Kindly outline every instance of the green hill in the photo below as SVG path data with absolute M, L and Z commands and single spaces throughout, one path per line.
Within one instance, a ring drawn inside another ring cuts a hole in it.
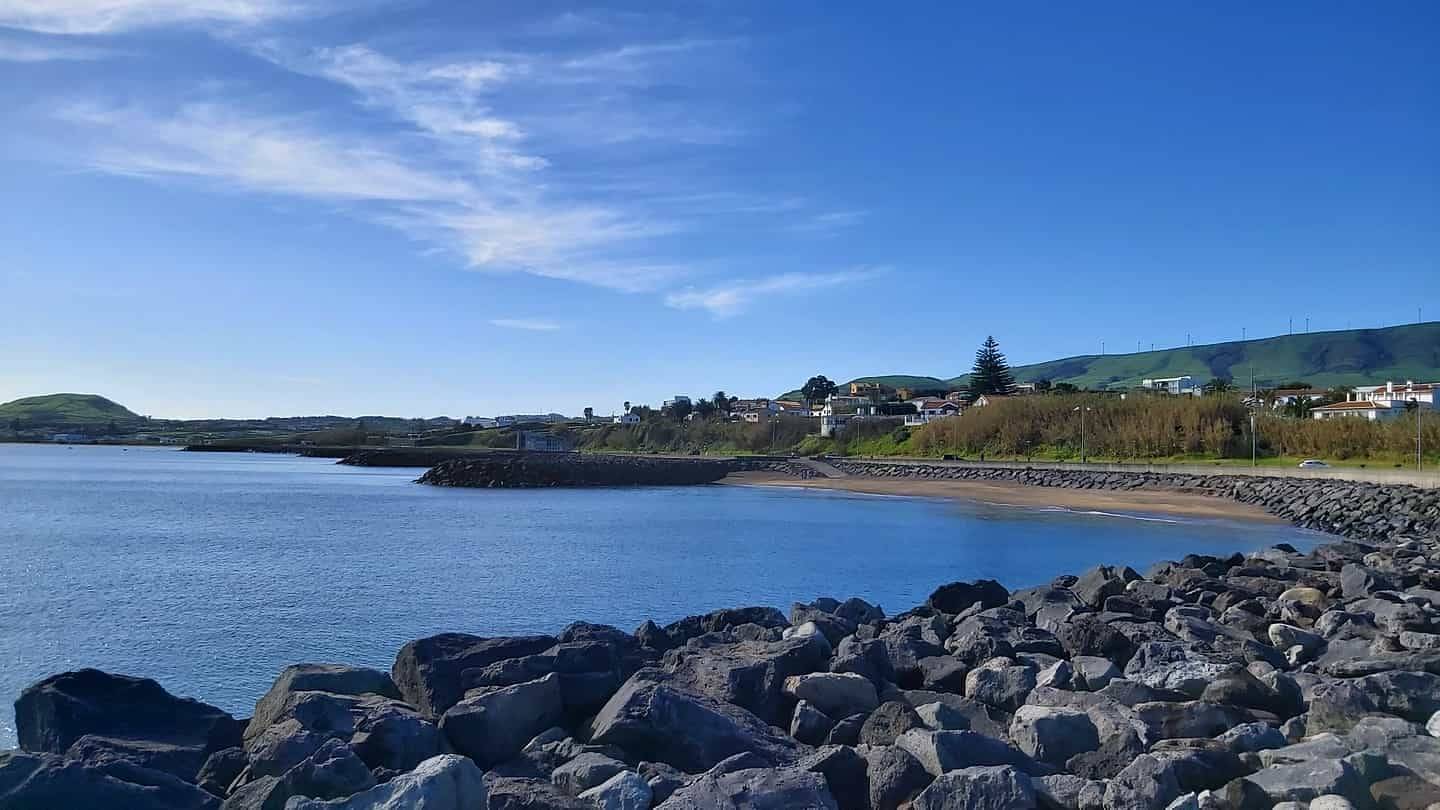
M 15 421 L 29 425 L 58 426 L 107 424 L 112 421 L 119 423 L 139 421 L 141 416 L 102 396 L 86 394 L 62 393 L 23 398 L 0 404 L 0 424 Z
M 1142 379 L 1190 375 L 1203 382 L 1216 377 L 1229 377 L 1246 386 L 1253 375 L 1257 385 L 1271 386 L 1293 381 L 1304 381 L 1320 387 L 1382 383 L 1387 380 L 1440 381 L 1440 321 L 1395 327 L 1310 333 L 1125 354 L 1087 355 L 1013 367 L 1015 378 L 1022 382 L 1046 379 L 1053 383 L 1066 382 L 1085 388 L 1127 388 L 1139 384 Z M 941 380 L 923 377 L 863 377 L 859 380 L 926 380 L 953 388 L 965 385 L 969 374 Z

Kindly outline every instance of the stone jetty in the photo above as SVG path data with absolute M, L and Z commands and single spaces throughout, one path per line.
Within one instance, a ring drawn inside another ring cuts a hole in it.
M 633 455 L 597 455 L 573 453 L 488 453 L 468 458 L 457 458 L 439 462 L 418 479 L 418 483 L 453 487 L 508 488 L 653 485 L 694 485 L 717 482 L 736 468 L 730 459 L 685 458 Z
M 15 703 L 20 750 L 0 753 L 0 809 L 79 808 L 234 810 L 429 810 L 793 808 L 836 810 L 1170 810 L 1286 808 L 1379 810 L 1440 807 L 1440 510 L 1431 491 L 1322 481 L 1233 480 L 1239 476 L 1177 481 L 1089 479 L 1089 486 L 1168 486 L 1253 501 L 1341 536 L 1304 554 L 1286 545 L 1233 557 L 1191 555 L 1140 571 L 1102 566 L 1015 592 L 987 580 L 940 585 L 924 603 L 895 613 L 860 599 L 818 598 L 789 607 L 734 607 L 632 631 L 578 622 L 553 635 L 490 637 L 454 632 L 413 641 L 401 647 L 389 672 L 332 664 L 298 664 L 282 671 L 247 719 L 169 693 L 152 681 L 89 670 L 57 674 L 26 689 Z M 1085 485 L 1062 476 L 1049 485 Z

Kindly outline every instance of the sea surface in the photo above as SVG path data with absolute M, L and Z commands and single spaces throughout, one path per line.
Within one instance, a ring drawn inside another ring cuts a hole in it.
M 12 701 L 24 686 L 54 672 L 86 666 L 156 678 L 167 688 L 247 717 L 282 666 L 298 662 L 344 662 L 388 669 L 398 648 L 411 639 L 449 630 L 491 635 L 557 630 L 580 619 L 633 629 L 649 617 L 661 623 L 722 607 L 789 604 L 822 596 L 861 596 L 895 613 L 920 603 L 940 583 L 986 577 L 1020 588 L 1101 563 L 1143 566 L 1186 554 L 1256 550 L 1282 541 L 1309 547 L 1323 536 L 1278 524 L 1068 512 L 939 500 L 740 486 L 563 490 L 472 490 L 435 488 L 411 483 L 422 470 L 345 467 L 323 460 L 274 455 L 188 453 L 170 449 L 0 444 L 0 702 L 0 749 L 15 745 Z

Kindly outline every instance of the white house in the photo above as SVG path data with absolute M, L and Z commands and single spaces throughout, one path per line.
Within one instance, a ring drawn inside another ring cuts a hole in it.
M 908 403 L 916 407 L 916 413 L 904 415 L 903 423 L 908 426 L 916 426 L 926 424 L 937 419 L 946 418 L 959 414 L 962 409 L 959 403 L 950 400 L 930 398 L 912 399 Z
M 612 417 L 612 424 L 629 425 L 637 425 L 642 421 L 639 415 L 632 413 Z
M 1143 379 L 1140 387 L 1154 392 L 1175 395 L 1190 395 L 1199 396 L 1203 391 L 1190 374 L 1176 377 L 1164 378 L 1151 378 Z
M 1404 407 L 1392 408 L 1388 403 L 1380 402 L 1352 400 L 1313 408 L 1309 410 L 1311 417 L 1318 420 L 1338 418 L 1363 418 L 1373 421 L 1381 421 L 1396 417 L 1404 412 Z
M 1006 395 L 996 394 L 982 394 L 974 400 L 971 407 L 985 407 L 996 403 L 1004 399 Z
M 687 405 L 691 405 L 691 398 L 685 395 L 675 395 L 672 399 L 664 400 L 662 404 L 662 408 L 666 409 L 670 408 L 678 403 L 682 402 Z
M 484 429 L 494 428 L 498 426 L 497 419 L 478 416 L 466 416 L 463 421 L 463 425 L 477 427 Z

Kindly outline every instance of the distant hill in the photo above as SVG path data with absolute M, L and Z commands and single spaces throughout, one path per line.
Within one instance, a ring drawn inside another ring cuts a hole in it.
M 48 395 L 23 398 L 0 404 L 0 424 L 16 421 L 32 425 L 60 426 L 73 425 L 101 425 L 113 421 L 119 423 L 140 421 L 143 417 L 102 396 L 90 394 L 59 393 Z
M 1203 382 L 1218 377 L 1228 377 L 1245 386 L 1253 375 L 1257 385 L 1271 386 L 1299 380 L 1321 387 L 1383 383 L 1387 380 L 1440 381 L 1440 321 L 1394 327 L 1309 333 L 1134 353 L 1078 356 L 1012 368 L 1017 381 L 1028 382 L 1046 378 L 1053 383 L 1066 382 L 1085 388 L 1128 388 L 1139 384 L 1142 379 L 1190 375 Z M 968 383 L 968 374 L 943 379 L 900 375 L 857 378 L 862 381 L 878 380 L 886 384 L 925 387 L 922 383 L 890 383 L 886 380 L 929 381 L 936 387 L 957 388 Z

